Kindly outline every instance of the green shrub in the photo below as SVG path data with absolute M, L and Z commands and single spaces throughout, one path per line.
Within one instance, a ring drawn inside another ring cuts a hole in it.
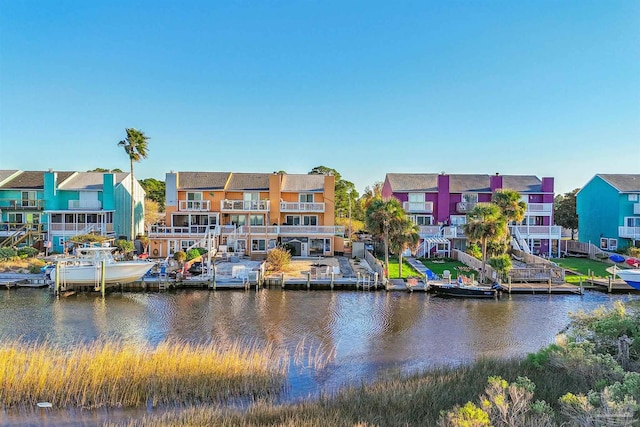
M 32 258 L 38 255 L 39 251 L 36 249 L 32 247 L 23 247 L 19 249 L 18 248 L 17 255 L 22 257 L 23 256 L 27 258 Z
M 512 263 L 511 258 L 508 254 L 502 254 L 489 259 L 488 264 L 496 270 L 500 274 L 504 277 L 508 274 L 512 267 Z
M 201 254 L 199 250 L 199 248 L 192 248 L 186 252 L 186 260 L 189 261 L 198 258 Z
M 120 240 L 116 240 L 115 244 L 121 253 L 125 254 L 133 252 L 135 248 L 134 243 L 131 241 L 123 239 L 118 239 Z
M 0 248 L 0 260 L 8 260 L 17 256 L 17 252 L 12 248 Z
M 470 255 L 479 260 L 483 259 L 482 258 L 482 252 L 480 247 L 475 243 L 474 243 L 468 246 L 467 246 L 467 247 L 465 252 Z

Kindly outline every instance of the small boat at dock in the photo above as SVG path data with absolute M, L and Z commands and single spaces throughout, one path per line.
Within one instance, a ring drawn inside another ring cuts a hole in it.
M 475 298 L 494 298 L 498 296 L 498 291 L 495 287 L 480 285 L 476 282 L 469 279 L 463 276 L 459 276 L 457 280 L 453 282 L 429 282 L 429 289 L 439 296 L 450 297 Z
M 616 273 L 618 277 L 627 283 L 627 284 L 635 289 L 640 290 L 640 269 L 616 269 L 615 273 Z
M 96 285 L 101 283 L 104 268 L 104 285 L 129 283 L 140 280 L 156 263 L 145 260 L 117 261 L 113 255 L 114 247 L 85 247 L 76 249 L 76 256 L 58 260 L 54 267 L 47 270 L 48 278 L 55 281 L 56 267 L 58 271 L 58 280 L 63 283 L 74 284 L 91 284 Z

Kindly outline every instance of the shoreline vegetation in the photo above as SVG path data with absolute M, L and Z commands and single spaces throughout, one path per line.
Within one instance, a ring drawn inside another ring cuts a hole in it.
M 0 404 L 5 408 L 35 407 L 38 402 L 50 402 L 54 408 L 92 409 L 114 407 L 136 407 L 191 404 L 195 402 L 218 402 L 236 398 L 267 398 L 280 392 L 285 385 L 287 358 L 271 346 L 262 347 L 249 343 L 234 343 L 227 345 L 210 343 L 192 344 L 184 342 L 167 341 L 152 347 L 130 343 L 110 342 L 56 346 L 46 343 L 27 343 L 20 341 L 0 343 Z
M 151 405 L 167 409 L 160 415 L 151 414 L 121 424 L 105 423 L 109 426 L 164 426 L 187 425 L 246 426 L 438 426 L 445 427 L 468 426 L 639 426 L 640 419 L 640 304 L 634 301 L 624 305 L 618 302 L 609 310 L 601 308 L 589 313 L 573 313 L 567 329 L 558 335 L 557 342 L 523 358 L 503 360 L 482 359 L 468 365 L 435 368 L 409 375 L 397 373 L 370 383 L 348 386 L 334 393 L 295 403 L 276 403 L 272 398 L 284 389 L 288 357 L 271 348 L 238 343 L 227 346 L 173 342 L 162 343 L 154 348 L 116 343 L 81 344 L 64 348 L 39 343 L 31 344 L 15 341 L 0 345 L 0 397 L 5 409 L 47 400 L 57 408 L 143 407 Z M 240 409 L 223 405 L 234 398 L 252 403 Z

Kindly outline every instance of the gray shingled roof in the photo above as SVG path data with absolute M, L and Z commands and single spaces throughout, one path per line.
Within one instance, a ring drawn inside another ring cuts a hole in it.
M 0 183 L 2 182 L 17 172 L 19 171 L 17 170 L 0 170 Z
M 260 191 L 269 191 L 269 178 L 271 174 L 263 173 L 232 173 L 226 189 L 228 191 L 245 191 L 249 190 Z
M 418 174 L 396 173 L 387 173 L 386 178 L 390 184 L 393 192 L 410 192 L 414 191 L 427 192 L 437 192 L 437 178 L 438 174 Z
M 502 187 L 505 189 L 515 190 L 519 193 L 542 193 L 542 181 L 538 177 L 531 175 L 504 175 L 502 178 Z
M 4 184 L 1 188 L 10 189 L 37 190 L 44 190 L 44 177 L 45 171 L 24 171 Z M 57 172 L 58 176 L 58 182 L 61 182 L 75 173 L 67 171 L 68 172 Z
M 178 188 L 181 189 L 204 190 L 223 190 L 226 184 L 230 174 L 230 172 L 178 172 Z
M 468 192 L 489 193 L 491 192 L 489 175 L 475 174 L 451 174 L 449 180 L 449 193 L 464 193 Z
M 312 174 L 297 174 L 289 175 L 287 174 L 283 176 L 281 187 L 281 192 L 324 192 L 324 175 Z
M 640 175 L 636 174 L 596 174 L 601 178 L 607 182 L 619 191 L 622 192 L 640 192 Z
M 58 189 L 67 190 L 96 191 L 103 190 L 103 177 L 104 173 L 100 172 L 81 172 L 64 182 L 59 176 L 59 182 L 62 182 Z M 128 173 L 114 173 L 115 177 L 115 183 L 118 184 L 130 174 Z

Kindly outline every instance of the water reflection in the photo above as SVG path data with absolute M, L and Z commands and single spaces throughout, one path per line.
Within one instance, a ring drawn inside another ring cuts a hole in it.
M 463 363 L 481 357 L 512 357 L 534 351 L 554 341 L 555 334 L 567 325 L 569 311 L 590 310 L 600 305 L 610 306 L 614 300 L 640 299 L 640 296 L 614 296 L 593 292 L 584 296 L 540 295 L 507 296 L 500 300 L 469 300 L 445 299 L 417 293 L 294 291 L 269 290 L 241 292 L 231 291 L 183 291 L 172 293 L 114 293 L 104 299 L 94 294 L 79 294 L 74 297 L 55 299 L 45 290 L 20 289 L 0 292 L 0 336 L 1 340 L 22 339 L 29 341 L 44 340 L 59 344 L 67 344 L 113 338 L 133 343 L 154 345 L 169 338 L 197 342 L 210 340 L 222 344 L 231 344 L 239 341 L 273 345 L 294 355 L 290 373 L 290 399 L 334 390 L 345 382 L 357 382 L 374 378 L 388 370 L 411 371 L 437 365 Z

